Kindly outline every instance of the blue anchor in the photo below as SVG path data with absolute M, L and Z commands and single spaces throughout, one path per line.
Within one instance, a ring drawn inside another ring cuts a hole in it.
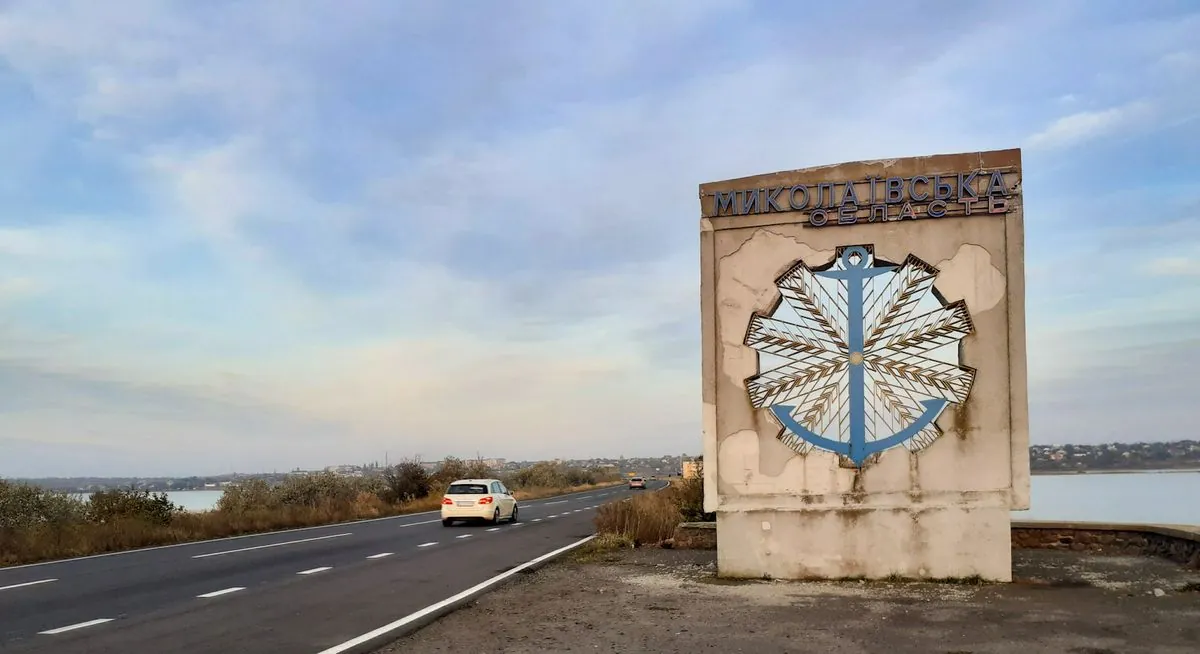
M 866 391 L 863 350 L 865 346 L 863 298 L 865 280 L 893 271 L 896 266 L 881 266 L 868 268 L 868 251 L 860 246 L 846 247 L 840 258 L 845 270 L 831 270 L 813 273 L 819 276 L 838 280 L 847 284 L 849 401 L 849 442 L 841 442 L 814 433 L 791 417 L 795 407 L 784 405 L 772 405 L 770 410 L 784 427 L 814 445 L 847 457 L 860 469 L 871 455 L 900 444 L 916 435 L 932 422 L 949 402 L 945 399 L 937 398 L 922 401 L 923 413 L 912 423 L 895 434 L 869 442 L 866 439 L 866 414 L 865 399 Z

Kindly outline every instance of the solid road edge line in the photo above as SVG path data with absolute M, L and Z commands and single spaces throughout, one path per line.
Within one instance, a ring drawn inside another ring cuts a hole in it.
M 538 557 L 480 583 L 459 593 L 355 638 L 321 651 L 317 654 L 341 654 L 346 652 L 361 653 L 365 654 L 415 631 L 470 602 L 504 580 L 526 570 L 553 559 L 594 539 L 598 535 L 594 534 Z

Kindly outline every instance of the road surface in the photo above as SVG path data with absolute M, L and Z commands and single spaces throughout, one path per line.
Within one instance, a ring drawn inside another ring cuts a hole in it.
M 517 524 L 442 526 L 437 512 L 148 549 L 11 568 L 0 568 L 0 652 L 60 654 L 154 652 L 158 654 L 256 654 L 317 653 L 336 646 L 445 599 L 512 568 L 592 534 L 596 507 L 638 492 L 616 487 L 521 503 Z

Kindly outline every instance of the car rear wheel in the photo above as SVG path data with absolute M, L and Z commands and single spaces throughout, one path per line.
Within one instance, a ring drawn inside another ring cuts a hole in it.
M 444 527 L 449 527 L 453 524 L 453 520 L 448 519 L 444 519 L 443 518 L 442 523 Z
M 518 520 L 518 507 L 514 504 L 510 518 L 510 522 L 515 524 Z
M 500 510 L 498 506 L 494 511 L 493 516 L 491 522 L 493 524 L 498 524 L 500 520 Z

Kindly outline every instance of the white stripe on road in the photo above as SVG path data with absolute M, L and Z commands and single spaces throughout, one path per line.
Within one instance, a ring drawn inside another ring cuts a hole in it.
M 542 521 L 542 518 L 536 518 L 531 522 L 537 522 Z
M 106 618 L 102 619 L 97 619 L 54 629 L 38 632 L 39 634 L 52 635 L 74 630 L 88 627 L 112 621 L 112 619 Z
M 377 559 L 386 557 L 394 554 L 390 552 L 384 552 L 386 553 L 381 553 L 368 556 L 367 559 Z
M 558 517 L 558 515 L 556 514 L 554 515 L 552 515 L 548 516 L 548 519 L 553 519 Z
M 485 530 L 488 532 L 494 532 L 499 530 L 501 528 L 499 527 L 495 527 Z
M 560 501 L 548 502 L 544 503 L 545 506 L 556 504 L 565 503 L 569 501 L 567 500 L 558 500 Z
M 241 552 L 288 545 L 322 540 L 352 535 L 352 532 L 337 534 L 290 541 L 265 545 L 242 548 L 198 555 L 190 557 L 194 559 L 203 558 Z
M 296 574 L 303 575 L 308 575 L 328 570 L 333 568 L 330 566 L 325 566 L 311 569 L 299 572 Z
M 418 545 L 420 548 L 432 546 L 437 544 L 437 542 L 429 542 Z
M 591 541 L 597 536 L 592 535 L 536 558 L 482 582 L 455 595 L 360 636 L 321 651 L 317 654 L 339 654 L 357 647 L 387 633 L 416 621 L 430 614 L 440 610 L 487 588 L 530 567 Z
M 462 535 L 456 536 L 457 539 L 463 539 L 468 538 L 472 536 L 471 534 L 464 534 Z
M 43 580 L 21 583 L 0 587 L 0 591 L 10 590 L 13 589 L 43 584 L 57 581 L 57 579 L 43 579 Z
M 592 495 L 585 495 L 583 496 L 582 496 L 578 499 L 587 499 L 592 497 Z
M 238 591 L 245 590 L 245 587 L 232 587 L 196 596 L 199 598 L 210 598 Z

